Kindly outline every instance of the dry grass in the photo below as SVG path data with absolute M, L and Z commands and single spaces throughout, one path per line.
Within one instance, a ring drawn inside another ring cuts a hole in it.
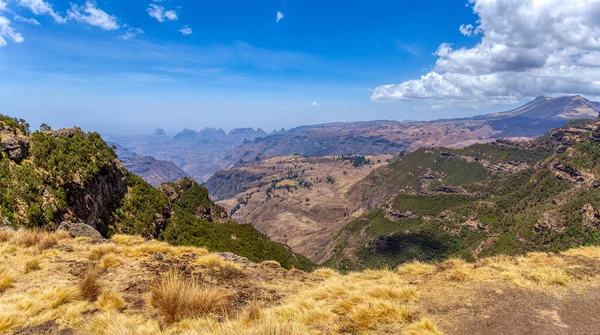
M 98 305 L 102 310 L 107 311 L 115 310 L 118 311 L 124 309 L 127 305 L 122 296 L 116 293 L 112 292 L 107 292 L 99 296 L 98 301 Z
M 79 283 L 79 290 L 81 295 L 85 300 L 90 301 L 95 301 L 101 293 L 101 285 L 99 281 L 101 274 L 101 270 L 96 266 L 89 265 L 87 268 L 82 278 Z
M 209 254 L 200 257 L 196 260 L 195 264 L 206 268 L 213 268 L 219 266 L 225 262 L 221 257 L 215 254 Z
M 103 256 L 111 253 L 116 254 L 119 250 L 116 245 L 112 244 L 102 244 L 94 246 L 93 246 L 90 250 L 88 254 L 88 259 L 92 260 L 93 261 L 99 261 Z
M 125 254 L 130 257 L 139 257 L 158 254 L 159 253 L 164 256 L 168 256 L 173 257 L 185 254 L 192 254 L 198 256 L 202 256 L 210 254 L 206 248 L 196 247 L 175 247 L 168 244 L 164 242 L 154 241 L 154 240 L 142 244 L 129 246 L 124 249 Z
M 10 241 L 13 237 L 13 232 L 10 231 L 6 229 L 0 228 L 0 243 L 2 243 Z
M 421 262 L 419 261 L 414 261 L 409 263 L 404 264 L 398 267 L 396 271 L 398 274 L 406 276 L 419 277 L 431 275 L 435 273 L 437 269 L 436 265 Z
M 50 308 L 54 309 L 60 306 L 77 300 L 81 297 L 80 292 L 76 287 L 67 287 L 59 286 L 45 298 L 50 298 L 51 301 Z
M 174 247 L 158 241 L 142 241 L 137 237 L 117 236 L 112 242 L 93 246 L 85 240 L 57 240 L 60 247 L 47 250 L 37 256 L 40 238 L 24 237 L 15 231 L 6 243 L 0 244 L 0 321 L 0 332 L 19 332 L 19 328 L 54 321 L 62 328 L 72 328 L 78 333 L 105 335 L 181 335 L 188 334 L 231 335 L 377 334 L 438 335 L 445 329 L 460 328 L 464 317 L 481 315 L 481 305 L 490 301 L 489 292 L 501 291 L 494 299 L 507 299 L 509 290 L 524 290 L 532 295 L 532 302 L 537 295 L 573 298 L 575 293 L 599 288 L 600 283 L 600 247 L 579 248 L 559 254 L 534 253 L 518 257 L 499 256 L 468 263 L 456 258 L 438 263 L 411 262 L 392 270 L 372 270 L 343 274 L 330 269 L 320 269 L 312 273 L 282 269 L 274 262 L 267 262 L 257 267 L 242 267 L 200 248 Z M 21 269 L 29 268 L 36 258 L 43 266 L 27 275 L 22 275 Z M 183 271 L 166 273 L 153 282 L 148 279 L 161 274 L 166 266 Z M 234 278 L 225 275 L 230 268 L 244 276 Z M 82 264 L 90 263 L 96 264 L 82 273 Z M 111 264 L 116 260 L 123 264 L 115 269 Z M 18 242 L 18 237 L 27 240 L 39 242 Z M 160 252 L 166 259 L 152 257 Z M 457 318 L 456 305 L 462 310 Z
M 205 286 L 201 286 L 195 280 L 184 278 L 183 274 L 173 271 L 171 271 L 164 276 L 156 281 L 151 288 L 151 300 L 152 304 L 158 311 L 163 318 L 165 322 L 170 323 L 178 321 L 186 317 L 195 317 L 210 313 L 224 311 L 229 307 L 231 295 L 228 291 L 217 287 Z
M 41 268 L 39 259 L 36 257 L 34 257 L 25 262 L 24 267 L 24 271 L 25 273 L 29 273 L 35 271 L 40 270 Z
M 40 251 L 43 251 L 51 248 L 57 245 L 59 241 L 66 239 L 71 237 L 67 232 L 63 231 L 50 232 L 46 232 L 39 229 L 32 229 L 30 230 L 22 229 L 17 231 L 13 238 L 17 245 L 24 247 L 28 247 L 37 246 Z
M 123 264 L 123 260 L 120 257 L 113 253 L 108 253 L 103 256 L 100 260 L 100 267 L 105 269 L 108 268 L 114 268 L 118 267 Z
M 0 333 L 4 333 L 22 322 L 21 318 L 17 315 L 13 314 L 9 315 L 0 315 Z
M 403 335 L 441 335 L 442 333 L 430 319 L 426 318 L 421 318 L 420 320 L 411 324 L 403 331 Z
M 333 276 L 339 275 L 340 274 L 336 271 L 332 269 L 328 268 L 319 268 L 312 273 L 315 275 L 325 278 L 329 278 Z
M 0 267 L 0 293 L 1 293 L 13 286 L 14 281 L 14 277 L 13 275 L 8 268 L 4 267 Z
M 136 235 L 128 235 L 116 234 L 111 237 L 111 240 L 117 244 L 122 245 L 126 245 L 128 246 L 145 243 L 146 241 L 142 236 Z

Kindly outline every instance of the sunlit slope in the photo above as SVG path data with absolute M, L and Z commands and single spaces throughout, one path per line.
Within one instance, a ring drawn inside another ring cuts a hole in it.
M 0 333 L 13 334 L 256 334 L 460 334 L 593 333 L 600 325 L 595 315 L 600 311 L 599 279 L 600 269 L 600 248 L 584 247 L 557 254 L 536 253 L 517 257 L 502 256 L 482 259 L 473 264 L 455 258 L 439 263 L 412 262 L 391 270 L 369 270 L 342 275 L 332 270 L 322 269 L 312 273 L 283 269 L 275 262 L 254 263 L 229 255 L 227 260 L 202 248 L 177 247 L 132 236 L 117 235 L 105 242 L 93 243 L 84 238 L 73 239 L 62 233 L 16 232 L 0 231 Z

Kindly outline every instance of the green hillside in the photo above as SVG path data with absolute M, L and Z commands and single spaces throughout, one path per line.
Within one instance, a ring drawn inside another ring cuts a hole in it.
M 309 260 L 292 252 L 286 246 L 270 241 L 250 225 L 240 225 L 232 221 L 224 210 L 209 199 L 207 190 L 189 178 L 157 189 L 126 170 L 118 160 L 114 151 L 97 133 L 87 133 L 78 128 L 64 129 L 53 131 L 44 125 L 43 130 L 32 132 L 25 121 L 0 115 L 0 142 L 2 149 L 0 153 L 0 224 L 15 228 L 26 227 L 53 230 L 63 221 L 88 223 L 107 237 L 117 233 L 135 234 L 150 238 L 164 239 L 178 245 L 206 246 L 212 251 L 230 251 L 246 257 L 253 261 L 276 260 L 286 267 L 310 269 L 313 265 Z
M 577 122 L 530 143 L 519 144 L 505 141 L 473 146 L 461 150 L 425 149 L 408 154 L 392 164 L 370 193 L 377 194 L 379 185 L 385 189 L 395 188 L 397 193 L 381 208 L 368 213 L 346 225 L 335 235 L 336 253 L 327 264 L 345 270 L 387 267 L 415 259 L 424 260 L 436 260 L 457 256 L 468 260 L 498 254 L 520 254 L 530 251 L 542 251 L 555 252 L 578 246 L 600 243 L 600 142 L 592 135 L 600 123 Z M 513 169 L 497 169 L 507 166 Z

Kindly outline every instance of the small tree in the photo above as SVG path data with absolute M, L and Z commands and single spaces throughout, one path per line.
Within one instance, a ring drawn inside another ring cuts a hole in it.
M 52 129 L 48 124 L 44 123 L 43 122 L 40 126 L 40 131 L 51 131 Z

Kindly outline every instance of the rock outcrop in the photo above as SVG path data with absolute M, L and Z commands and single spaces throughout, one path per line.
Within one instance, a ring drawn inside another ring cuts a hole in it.
M 69 211 L 63 215 L 62 220 L 74 222 L 83 222 L 101 231 L 107 228 L 105 227 L 114 220 L 113 212 L 120 206 L 123 198 L 126 194 L 128 190 L 127 185 L 127 180 L 120 162 L 116 161 L 111 164 L 104 167 L 89 181 L 82 184 L 72 182 L 65 185 L 66 200 Z
M 71 237 L 87 237 L 93 240 L 102 240 L 103 238 L 101 234 L 95 229 L 91 226 L 84 223 L 75 223 L 63 222 L 59 225 L 58 230 L 63 230 L 68 232 Z
M 26 137 L 18 135 L 13 132 L 12 128 L 9 127 L 5 129 L 0 131 L 0 139 L 2 151 L 8 155 L 9 159 L 19 164 L 27 157 L 29 151 L 30 143 Z

